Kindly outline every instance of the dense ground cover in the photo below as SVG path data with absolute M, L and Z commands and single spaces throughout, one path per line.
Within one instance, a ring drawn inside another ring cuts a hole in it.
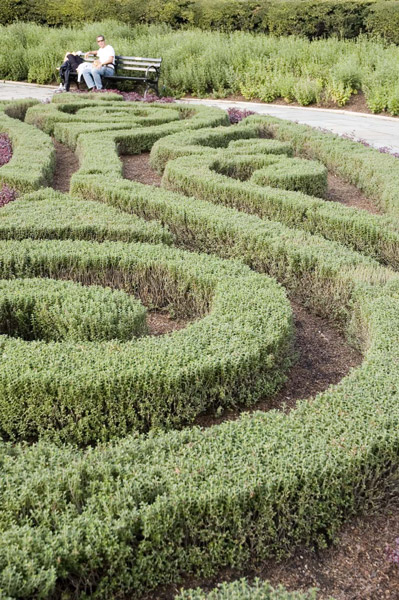
M 277 35 L 303 35 L 311 39 L 335 35 L 341 38 L 353 38 L 364 32 L 372 36 L 380 35 L 390 42 L 399 43 L 397 27 L 399 12 L 399 3 L 395 0 L 341 0 L 337 3 L 330 0 L 149 0 L 144 3 L 133 0 L 109 0 L 105 6 L 100 0 L 76 0 L 72 3 L 67 0 L 58 0 L 56 4 L 50 0 L 20 0 L 16 3 L 4 0 L 0 8 L 0 23 L 5 24 L 17 21 L 31 21 L 59 26 L 81 23 L 98 20 L 99 14 L 103 18 L 115 18 L 130 25 L 144 24 L 166 24 L 176 28 L 198 27 L 207 30 L 215 30 L 227 32 L 239 30 L 260 33 L 273 33 Z
M 385 110 L 394 115 L 399 114 L 399 50 L 396 46 L 362 38 L 352 41 L 334 39 L 310 41 L 299 37 L 278 37 L 239 32 L 229 34 L 196 30 L 176 31 L 164 26 L 142 26 L 130 27 L 124 24 L 108 21 L 71 28 L 51 29 L 32 24 L 17 23 L 7 27 L 0 27 L 0 32 L 4 43 L 0 52 L 0 77 L 13 80 L 25 80 L 41 83 L 50 83 L 57 78 L 57 70 L 66 50 L 90 50 L 99 30 L 103 32 L 120 55 L 163 56 L 162 79 L 165 93 L 205 96 L 211 94 L 220 97 L 239 94 L 248 99 L 256 98 L 268 102 L 280 98 L 306 105 L 314 103 L 344 106 L 354 94 L 363 91 L 369 110 L 378 113 Z
M 129 105 L 116 95 L 59 95 L 51 105 L 4 106 L 0 121 L 11 138 L 15 129 L 15 154 L 4 168 L 22 193 L 26 187 L 26 175 L 19 166 L 24 145 L 33 131 L 49 141 L 47 131 L 77 151 L 81 167 L 71 180 L 71 195 L 56 194 L 43 186 L 0 211 L 0 260 L 4 322 L 14 324 L 1 335 L 0 423 L 3 440 L 0 446 L 3 483 L 0 506 L 0 591 L 9 598 L 68 596 L 106 598 L 140 593 L 190 573 L 207 576 L 226 566 L 241 569 L 254 560 L 286 554 L 299 544 L 322 546 L 333 539 L 344 520 L 397 489 L 399 285 L 395 255 L 397 251 L 399 167 L 397 159 L 346 140 L 268 118 L 251 117 L 231 127 L 224 112 L 211 109 L 186 110 L 173 105 Z M 215 413 L 232 404 L 250 405 L 262 394 L 270 397 L 283 380 L 290 357 L 291 317 L 285 292 L 320 314 L 328 316 L 364 354 L 364 362 L 339 383 L 287 414 L 282 412 L 254 413 L 207 429 L 180 427 L 205 409 Z M 129 304 L 126 292 L 137 295 L 142 303 L 199 319 L 184 330 L 155 341 L 144 337 L 126 342 L 126 323 L 143 307 Z M 326 169 L 335 171 L 363 189 L 387 215 L 382 217 L 367 215 L 306 194 L 309 190 L 324 195 Z M 118 153 L 151 150 L 153 163 L 164 175 L 161 189 L 124 180 Z M 225 593 L 269 598 L 291 598 L 284 592 L 242 582 Z M 51 164 L 51 154 L 43 151 L 33 162 L 31 180 Z M 83 302 L 91 307 L 82 331 L 73 314 Z M 140 227 L 144 236 L 159 236 L 165 244 L 132 243 Z M 80 283 L 118 288 L 119 292 L 94 288 L 82 296 Z M 115 332 L 115 311 L 122 313 L 121 332 Z M 278 179 L 270 177 L 270 165 L 277 166 Z M 72 315 L 68 328 L 63 318 L 66 308 Z M 136 432 L 156 425 L 146 436 Z M 75 283 L 47 281 L 67 278 Z M 221 589 L 211 597 L 224 597 Z

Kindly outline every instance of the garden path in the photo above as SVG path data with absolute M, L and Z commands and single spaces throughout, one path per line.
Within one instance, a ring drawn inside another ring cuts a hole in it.
M 206 99 L 185 99 L 180 102 L 216 106 L 226 109 L 232 107 L 254 111 L 259 114 L 263 114 L 294 121 L 330 131 L 337 134 L 350 136 L 358 140 L 363 140 L 376 148 L 388 148 L 392 152 L 399 152 L 399 118 L 358 113 L 343 110 L 285 106 L 252 102 Z M 0 100 L 7 100 L 27 98 L 34 98 L 44 101 L 50 99 L 58 87 L 29 84 L 21 82 L 0 81 Z
M 364 141 L 376 148 L 388 148 L 390 152 L 399 152 L 399 119 L 394 117 L 374 115 L 363 113 L 356 113 L 343 110 L 285 106 L 252 102 L 205 99 L 186 99 L 182 102 L 193 104 L 199 104 L 224 108 L 237 108 L 241 110 L 250 110 L 259 114 L 268 115 L 297 122 L 330 131 L 337 134 L 350 136 L 354 139 Z

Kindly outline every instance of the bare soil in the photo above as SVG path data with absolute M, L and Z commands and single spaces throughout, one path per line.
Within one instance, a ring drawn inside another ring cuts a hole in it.
M 383 212 L 355 186 L 345 181 L 334 173 L 328 173 L 328 185 L 327 200 L 341 203 L 347 206 L 353 207 L 361 210 L 365 210 L 373 214 L 383 214 Z
M 56 155 L 56 163 L 52 186 L 56 190 L 65 193 L 69 192 L 71 176 L 79 169 L 79 162 L 75 153 L 67 146 L 59 142 L 54 137 L 53 139 Z
M 164 312 L 156 311 L 152 311 L 147 313 L 147 323 L 149 330 L 149 335 L 156 336 L 175 332 L 184 328 L 188 325 L 191 321 L 187 319 L 172 319 L 168 312 Z
M 150 153 L 144 153 L 136 155 L 121 155 L 120 157 L 123 163 L 123 176 L 127 179 L 150 185 L 160 187 L 162 177 L 150 167 L 149 161 Z

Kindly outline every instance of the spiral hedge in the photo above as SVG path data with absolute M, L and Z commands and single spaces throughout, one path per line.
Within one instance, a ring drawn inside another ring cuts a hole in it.
M 223 113 L 209 112 L 215 132 L 208 130 L 206 110 L 161 124 L 120 126 L 120 116 L 115 99 L 69 98 L 64 103 L 62 97 L 55 105 L 30 106 L 26 117 L 78 150 L 81 167 L 70 182 L 73 199 L 42 190 L 17 201 L 8 209 L 0 245 L 0 270 L 5 290 L 21 290 L 24 281 L 36 299 L 33 278 L 74 280 L 57 284 L 118 287 L 108 294 L 135 294 L 144 305 L 199 319 L 181 331 L 157 340 L 147 336 L 127 341 L 22 339 L 9 330 L 1 336 L 0 405 L 2 485 L 0 489 L 0 591 L 7 598 L 81 597 L 108 598 L 141 593 L 190 573 L 207 577 L 225 566 L 241 569 L 255 560 L 286 554 L 299 544 L 322 546 L 333 538 L 344 520 L 398 487 L 399 457 L 399 278 L 395 270 L 397 166 L 393 158 L 336 137 L 272 119 L 250 118 L 241 125 L 223 128 Z M 203 411 L 238 404 L 248 405 L 264 394 L 271 394 L 282 383 L 290 358 L 291 316 L 283 288 L 265 274 L 273 277 L 305 305 L 333 320 L 364 353 L 363 363 L 339 383 L 289 412 L 255 412 L 213 427 L 176 429 Z M 263 167 L 284 161 L 288 179 L 291 159 L 304 166 L 311 182 L 315 172 L 303 161 L 319 160 L 319 175 L 326 168 L 343 174 L 357 164 L 356 183 L 390 213 L 379 218 L 298 192 L 251 183 L 250 178 Z M 163 185 L 180 187 L 184 194 L 123 180 L 117 152 L 149 150 L 157 139 L 151 159 L 165 170 Z M 142 226 L 152 223 L 169 244 L 134 243 L 116 232 Z M 98 211 L 90 234 L 76 235 L 78 219 L 88 228 L 88 215 L 95 204 L 114 219 L 108 227 Z M 39 234 L 32 207 L 47 202 L 53 206 Z M 110 120 L 105 131 L 90 127 L 91 110 L 105 113 Z M 63 121 L 65 115 L 80 115 L 81 121 Z M 58 237 L 51 215 L 62 224 Z M 37 285 L 38 307 L 44 296 Z M 237 582 L 231 594 L 240 594 Z

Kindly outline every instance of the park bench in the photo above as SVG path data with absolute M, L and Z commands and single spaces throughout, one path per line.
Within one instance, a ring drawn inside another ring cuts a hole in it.
M 158 84 L 159 80 L 162 58 L 149 58 L 125 56 L 116 55 L 115 58 L 115 66 L 114 75 L 102 78 L 105 87 L 109 87 L 113 82 L 126 81 L 131 81 L 136 83 L 145 85 L 144 97 L 151 88 L 158 97 L 159 95 Z M 87 62 L 93 62 L 97 57 L 91 56 L 84 60 Z M 77 74 L 71 74 L 76 78 Z M 77 88 L 79 89 L 79 84 L 77 81 Z

